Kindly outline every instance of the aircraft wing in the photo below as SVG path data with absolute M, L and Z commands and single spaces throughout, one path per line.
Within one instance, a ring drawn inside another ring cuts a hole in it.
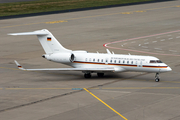
M 35 69 L 27 69 L 23 68 L 16 60 L 14 61 L 20 70 L 31 71 L 52 71 L 50 70 L 55 71 L 103 71 L 112 72 L 116 70 L 112 67 L 102 68 L 49 68 Z

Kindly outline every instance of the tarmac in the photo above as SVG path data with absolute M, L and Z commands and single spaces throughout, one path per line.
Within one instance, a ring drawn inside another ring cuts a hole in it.
M 180 68 L 180 50 L 179 46 L 180 42 L 180 0 L 155 3 L 143 4 L 137 5 L 116 7 L 56 14 L 9 19 L 0 20 L 0 33 L 1 37 L 0 44 L 0 77 L 0 120 L 80 120 L 158 120 L 179 120 L 180 118 Z M 155 73 L 126 72 L 122 73 L 109 73 L 105 74 L 104 78 L 98 78 L 96 74 L 92 74 L 92 79 L 85 79 L 82 72 L 66 71 L 60 71 L 34 72 L 22 71 L 18 69 L 14 62 L 15 59 L 25 68 L 57 68 L 69 67 L 64 65 L 48 61 L 41 57 L 44 52 L 36 36 L 9 36 L 7 33 L 28 32 L 43 29 L 48 29 L 59 41 L 65 48 L 76 50 L 85 50 L 91 52 L 105 53 L 107 48 L 117 54 L 125 54 L 155 56 L 171 67 L 173 71 L 160 74 L 161 82 L 154 82 Z

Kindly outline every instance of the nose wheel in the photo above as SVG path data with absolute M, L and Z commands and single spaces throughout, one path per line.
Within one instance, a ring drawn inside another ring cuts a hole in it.
M 159 82 L 160 80 L 159 73 L 156 73 L 155 78 L 155 82 Z

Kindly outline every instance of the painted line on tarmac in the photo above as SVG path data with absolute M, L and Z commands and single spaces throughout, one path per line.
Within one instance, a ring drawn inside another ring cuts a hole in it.
M 4 88 L 7 90 L 53 90 L 66 89 L 73 89 L 71 88 Z
M 103 45 L 104 47 L 114 49 L 118 49 L 127 51 L 131 51 L 141 53 L 153 54 L 157 55 L 172 56 L 180 56 L 180 55 L 168 54 L 163 54 L 151 52 L 140 51 L 138 50 L 127 49 L 114 47 L 108 46 L 108 45 L 117 43 L 129 41 L 136 40 L 144 38 L 155 37 L 156 36 L 168 34 L 173 33 L 180 32 L 180 30 L 175 30 L 177 31 L 173 31 L 162 33 L 151 35 L 145 36 L 134 38 L 122 40 L 112 42 L 106 43 Z
M 66 20 L 58 20 L 60 21 L 56 21 L 46 22 L 46 24 L 53 24 L 58 23 L 69 22 Z
M 139 89 L 137 90 L 141 89 L 139 90 L 144 89 L 180 89 L 180 87 L 118 87 L 112 88 L 114 87 L 110 88 L 103 88 L 101 89 L 106 89 L 106 90 L 111 89 L 118 90 L 116 89 L 121 89 L 125 90 L 124 89 L 128 90 L 135 89 L 133 90 Z
M 17 70 L 18 70 L 20 69 L 12 68 L 4 67 L 0 67 L 0 68 L 5 69 Z
M 178 8 L 180 5 L 174 5 L 176 6 L 171 6 L 156 8 L 154 8 L 142 10 L 138 10 L 125 12 L 114 13 L 106 14 L 91 16 L 87 16 L 83 17 L 73 18 L 61 20 L 52 21 L 46 22 L 32 23 L 24 24 L 16 25 L 8 26 L 0 27 L 1 28 L 9 28 L 14 27 L 25 26 L 29 25 L 42 24 L 52 24 L 57 23 L 68 22 L 68 20 L 72 20 L 83 19 L 88 18 L 101 17 L 99 16 L 103 17 L 101 16 L 107 16 L 121 14 L 126 14 L 141 13 L 146 12 L 152 10 L 156 10 L 169 8 L 176 7 Z
M 16 25 L 8 26 L 0 27 L 1 28 L 9 28 L 22 26 L 33 25 L 45 23 L 46 22 L 41 22 L 37 23 L 33 23 L 25 24 Z
M 97 99 L 102 103 L 112 110 L 114 112 L 120 116 L 125 120 L 129 120 L 126 118 L 114 109 L 103 101 L 92 93 L 88 90 L 85 88 L 83 89 L 88 92 L 90 94 Z

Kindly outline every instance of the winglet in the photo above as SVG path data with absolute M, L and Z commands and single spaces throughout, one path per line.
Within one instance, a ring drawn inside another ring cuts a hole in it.
M 24 69 L 15 59 L 14 61 L 20 70 L 27 70 L 25 69 Z

